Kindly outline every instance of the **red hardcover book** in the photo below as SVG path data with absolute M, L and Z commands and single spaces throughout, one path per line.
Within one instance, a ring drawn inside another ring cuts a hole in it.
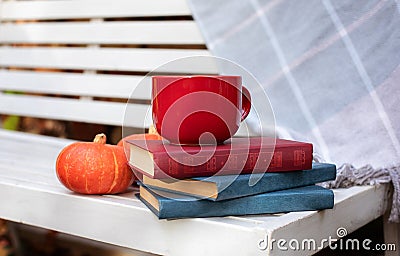
M 246 173 L 278 172 L 311 169 L 312 167 L 312 144 L 303 142 L 269 138 L 263 137 L 252 137 L 250 138 L 233 138 L 220 145 L 195 146 L 179 145 L 174 145 L 161 140 L 128 140 L 130 151 L 130 156 L 129 163 L 134 171 L 138 171 L 152 178 L 156 179 L 172 177 L 178 179 L 196 177 L 201 177 L 215 175 L 228 175 Z

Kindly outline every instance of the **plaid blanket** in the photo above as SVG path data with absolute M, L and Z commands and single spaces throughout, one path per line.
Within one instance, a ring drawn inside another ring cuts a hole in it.
M 400 155 L 400 84 L 400 6 L 393 0 L 338 1 L 326 0 L 299 0 L 295 1 L 283 0 L 189 0 L 190 6 L 205 38 L 208 47 L 213 55 L 231 60 L 244 67 L 255 76 L 268 96 L 274 112 L 278 131 L 284 131 L 285 137 L 313 142 L 316 150 L 325 160 L 339 164 L 351 163 L 357 166 L 370 164 L 376 167 L 388 166 L 399 163 Z M 263 108 L 254 108 L 248 119 L 249 125 L 258 125 L 262 126 L 263 122 L 252 122 L 259 117 L 253 111 L 262 112 Z M 249 88 L 252 93 L 253 102 L 262 101 L 257 92 L 257 88 Z M 220 65 L 221 74 L 233 73 L 229 66 Z

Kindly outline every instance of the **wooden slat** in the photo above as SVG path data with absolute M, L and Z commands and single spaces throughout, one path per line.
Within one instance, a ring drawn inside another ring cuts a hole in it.
M 57 180 L 57 179 L 55 175 L 49 176 L 51 175 L 42 175 L 35 173 L 31 173 L 27 171 L 22 169 L 18 166 L 12 165 L 8 163 L 5 161 L 1 161 L 0 164 L 0 180 L 3 179 L 15 179 L 16 176 L 25 177 L 22 179 L 20 178 L 16 180 L 22 181 L 26 181 L 29 180 L 29 181 L 39 185 L 50 187 L 60 186 L 60 184 Z M 35 163 L 32 167 L 33 168 L 42 168 Z M 45 173 L 49 173 L 48 169 Z
M 30 116 L 42 118 L 93 123 L 113 125 L 121 126 L 122 125 L 133 127 L 148 127 L 151 121 L 145 119 L 147 111 L 150 106 L 138 104 L 132 104 L 128 105 L 124 103 L 96 101 L 90 101 L 71 99 L 49 97 L 45 97 L 22 95 L 3 95 L 0 95 L 0 113 L 26 116 Z M 124 121 L 125 113 L 128 118 Z
M 282 238 L 288 241 L 295 238 L 299 241 L 314 239 L 319 247 L 323 238 L 337 238 L 336 230 L 340 227 L 346 228 L 349 233 L 382 215 L 386 208 L 388 187 L 383 185 L 356 187 L 335 190 L 335 208 L 322 211 L 294 212 L 282 215 L 260 215 L 217 218 L 197 218 L 167 221 L 159 221 L 134 195 L 135 190 L 115 196 L 85 196 L 70 192 L 56 181 L 53 167 L 57 153 L 72 141 L 42 136 L 0 130 L 0 148 L 7 149 L 17 157 L 28 153 L 32 150 L 42 147 L 41 151 L 53 150 L 52 157 L 43 156 L 42 161 L 48 161 L 48 168 L 32 171 L 31 159 L 16 161 L 14 166 L 10 167 L 7 160 L 0 156 L 0 217 L 6 219 L 118 245 L 164 255 L 281 255 L 282 251 L 276 247 L 261 251 L 258 246 L 261 240 L 266 238 L 277 241 Z M 287 250 L 284 255 L 309 255 L 315 252 L 307 250 Z M 36 172 L 45 172 L 50 175 L 43 180 L 32 176 Z M 120 227 L 117 233 L 107 232 L 116 226 Z
M 148 21 L 144 22 L 137 21 L 135 22 L 63 22 L 41 23 L 15 24 L 4 24 L 0 26 L 0 43 L 50 43 L 73 44 L 172 44 L 176 45 L 191 44 L 205 44 L 202 36 L 195 22 L 193 21 Z
M 2 70 L 0 73 L 0 90 L 5 90 L 25 92 L 69 95 L 88 96 L 118 98 L 129 98 L 149 100 L 151 95 L 151 82 L 149 77 L 121 75 L 91 74 L 47 72 L 23 71 L 12 71 Z
M 1 1 L 0 16 L 4 20 L 34 20 L 38 19 L 42 20 L 55 19 L 68 19 L 91 18 L 133 17 L 171 16 L 192 15 L 188 7 L 185 0 L 148 0 L 144 1 L 140 0 L 114 0 L 110 2 L 109 0 L 82 0 L 78 1 L 64 0 L 43 0 L 39 1 Z
M 210 53 L 206 50 L 161 49 L 140 49 L 134 48 L 130 49 L 106 48 L 75 48 L 59 47 L 24 48 L 0 47 L 0 66 L 7 66 L 24 67 L 31 68 L 35 67 L 69 69 L 92 69 L 103 70 L 126 71 L 135 71 L 148 72 L 162 65 L 164 66 L 159 71 L 165 72 L 186 73 L 217 73 L 216 63 L 210 58 L 202 58 L 201 61 L 190 62 L 186 61 L 183 65 L 165 65 L 164 64 L 176 59 L 199 55 L 204 56 L 210 56 Z
M 0 129 L 0 141 L 11 143 L 13 144 L 8 147 L 6 143 L 1 143 L 1 145 L 8 149 L 17 147 L 20 151 L 20 145 L 28 145 L 31 147 L 32 145 L 43 148 L 43 149 L 51 151 L 56 151 L 61 149 L 67 145 L 76 141 L 74 140 L 68 139 L 41 135 L 22 132 L 12 131 L 8 130 Z M 48 155 L 44 156 L 44 158 L 53 159 Z

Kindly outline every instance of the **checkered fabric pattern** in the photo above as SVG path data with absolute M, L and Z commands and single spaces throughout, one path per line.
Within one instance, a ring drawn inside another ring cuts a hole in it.
M 313 142 L 316 150 L 326 160 L 337 164 L 351 163 L 356 166 L 371 164 L 376 167 L 388 166 L 400 163 L 400 7 L 395 0 L 367 0 L 361 1 L 335 0 L 189 0 L 190 6 L 206 40 L 207 46 L 213 55 L 231 60 L 245 68 L 255 76 L 270 99 L 275 114 L 276 124 L 280 131 L 286 131 L 286 137 Z M 262 102 L 258 102 L 259 88 L 249 85 L 244 82 L 250 89 L 256 112 L 263 112 Z M 255 120 L 257 116 L 254 110 L 248 118 L 248 124 L 255 126 L 261 124 Z M 221 74 L 228 74 L 232 72 L 229 67 L 221 65 Z

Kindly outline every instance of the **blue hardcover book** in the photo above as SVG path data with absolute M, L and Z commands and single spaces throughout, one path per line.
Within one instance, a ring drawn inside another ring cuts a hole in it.
M 160 219 L 169 219 L 198 217 L 207 217 L 226 216 L 255 214 L 278 213 L 297 211 L 319 210 L 324 209 L 333 208 L 334 202 L 334 195 L 332 191 L 315 185 L 278 191 L 249 196 L 215 202 L 215 201 L 200 199 L 180 194 L 172 193 L 164 191 L 156 190 L 140 186 L 140 200 Z
M 299 171 L 273 173 L 269 172 L 262 174 L 253 174 L 231 175 L 203 177 L 179 180 L 173 179 L 154 179 L 144 176 L 142 183 L 148 187 L 154 188 L 171 192 L 189 195 L 204 199 L 217 201 L 274 191 L 304 186 L 311 185 L 325 181 L 336 179 L 336 167 L 334 164 L 320 163 L 313 163 L 312 169 Z

